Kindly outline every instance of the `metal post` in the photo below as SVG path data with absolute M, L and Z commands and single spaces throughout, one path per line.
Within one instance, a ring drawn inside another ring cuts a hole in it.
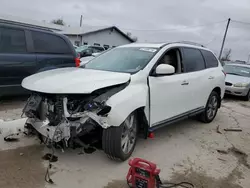
M 222 53 L 224 48 L 224 45 L 226 38 L 228 30 L 228 28 L 231 20 L 229 17 L 227 24 L 225 32 L 223 39 L 221 48 L 219 56 L 219 60 L 221 60 Z
M 82 25 L 82 20 L 83 16 L 81 14 L 80 21 L 80 28 Z

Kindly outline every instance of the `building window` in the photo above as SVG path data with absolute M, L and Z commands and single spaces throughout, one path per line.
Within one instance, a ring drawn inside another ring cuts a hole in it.
M 98 43 L 94 43 L 95 46 L 100 46 L 100 44 Z
M 103 46 L 105 50 L 109 49 L 109 45 L 105 45 L 105 43 Z
M 80 41 L 75 41 L 75 43 L 74 41 L 75 45 L 79 47 L 80 45 Z
M 84 42 L 83 45 L 88 45 L 88 42 Z

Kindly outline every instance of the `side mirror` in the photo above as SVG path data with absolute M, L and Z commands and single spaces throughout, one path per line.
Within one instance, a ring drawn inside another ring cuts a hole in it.
M 161 64 L 156 67 L 156 72 L 155 70 L 156 75 L 171 75 L 175 73 L 175 69 L 172 65 L 166 64 Z

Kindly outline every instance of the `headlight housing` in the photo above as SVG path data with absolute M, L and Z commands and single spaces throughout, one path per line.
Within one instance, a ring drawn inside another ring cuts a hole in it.
M 245 87 L 250 83 L 237 83 L 232 86 L 236 87 Z

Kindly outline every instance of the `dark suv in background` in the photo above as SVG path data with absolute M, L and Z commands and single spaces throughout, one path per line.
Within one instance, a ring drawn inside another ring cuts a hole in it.
M 57 68 L 62 67 L 72 67 L 80 65 L 80 60 L 78 59 L 74 48 L 70 41 L 66 36 L 47 30 L 40 29 L 23 26 L 12 24 L 4 23 L 0 23 L 0 96 L 7 95 L 13 95 L 24 94 L 26 91 L 21 87 L 21 83 L 24 78 L 32 74 L 43 71 Z

